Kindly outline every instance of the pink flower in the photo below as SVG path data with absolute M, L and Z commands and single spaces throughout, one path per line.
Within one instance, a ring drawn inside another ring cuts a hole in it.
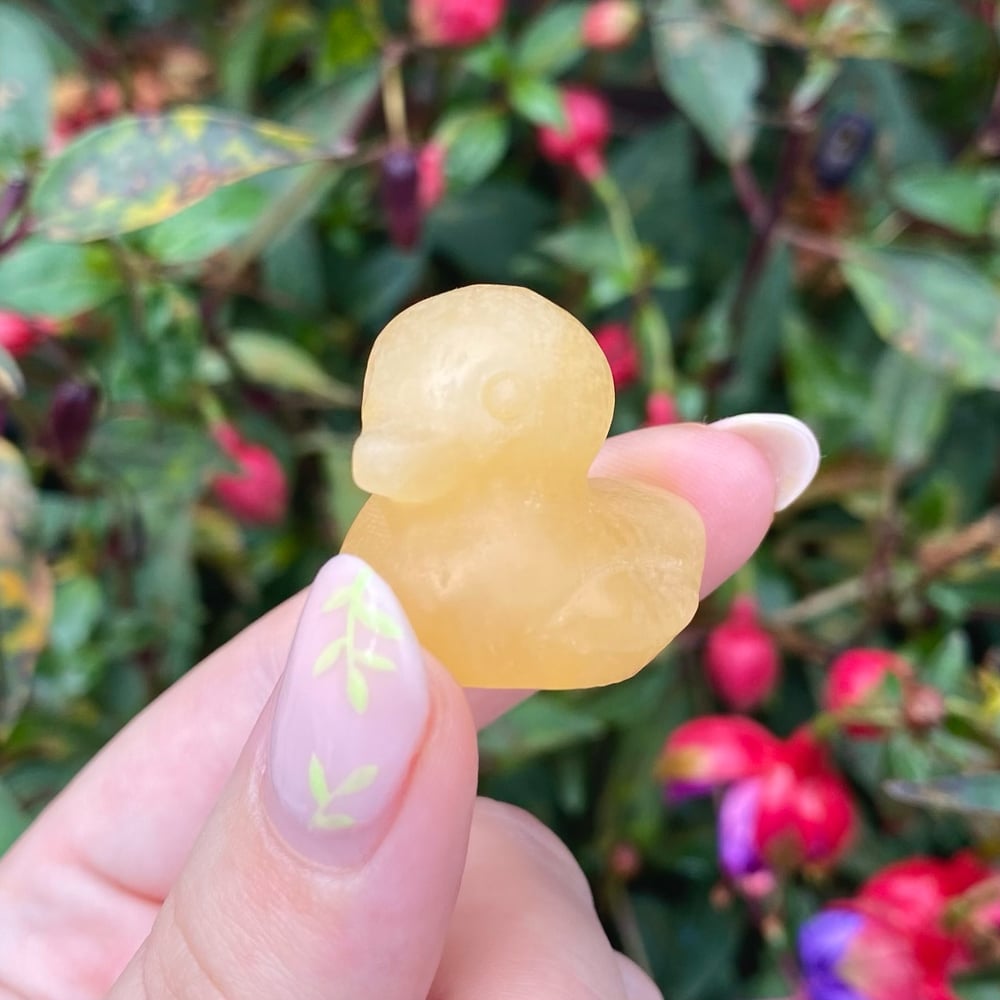
M 436 142 L 429 142 L 420 149 L 417 159 L 418 181 L 418 200 L 421 208 L 425 213 L 440 201 L 446 190 L 445 164 L 447 157 L 447 149 L 443 144 Z
M 912 674 L 908 663 L 896 654 L 884 649 L 856 648 L 845 651 L 833 661 L 826 679 L 823 696 L 823 705 L 827 711 L 836 712 L 848 709 L 862 708 L 876 699 L 883 684 L 892 677 L 904 680 Z M 883 734 L 884 727 L 866 722 L 845 725 L 845 731 L 856 738 L 865 739 L 877 738 Z
M 55 324 L 50 320 L 43 318 L 30 318 L 14 312 L 0 311 L 0 346 L 7 350 L 13 357 L 20 357 L 28 353 L 40 342 L 55 332 Z
M 594 333 L 594 337 L 606 356 L 616 388 L 621 389 L 634 381 L 639 373 L 640 360 L 638 351 L 626 324 L 613 322 L 602 325 Z
M 604 172 L 604 150 L 610 135 L 611 124 L 609 107 L 605 99 L 597 92 L 579 87 L 563 89 L 563 108 L 566 120 L 565 127 L 542 126 L 538 130 L 538 142 L 542 154 L 553 163 L 572 165 L 584 178 L 593 179 Z
M 588 7 L 582 22 L 582 38 L 585 45 L 595 49 L 614 49 L 626 45 L 635 34 L 641 19 L 641 13 L 638 5 L 632 0 L 597 0 Z
M 675 401 L 670 394 L 662 390 L 653 390 L 646 399 L 646 418 L 644 426 L 661 426 L 678 422 L 680 418 Z
M 238 467 L 238 472 L 217 474 L 211 484 L 213 491 L 223 505 L 238 518 L 250 524 L 272 524 L 282 520 L 287 510 L 288 492 L 284 470 L 273 453 L 263 446 L 245 440 L 234 426 L 220 423 L 211 433 L 222 450 Z
M 410 19 L 417 37 L 425 44 L 443 46 L 467 46 L 480 41 L 490 35 L 497 27 L 504 13 L 505 5 L 504 0 L 410 0 Z
M 734 600 L 727 618 L 710 632 L 705 652 L 705 668 L 712 686 L 727 706 L 738 712 L 749 711 L 768 699 L 774 688 L 780 669 L 780 661 L 777 646 L 772 636 L 758 622 L 754 600 L 746 595 L 740 595 Z

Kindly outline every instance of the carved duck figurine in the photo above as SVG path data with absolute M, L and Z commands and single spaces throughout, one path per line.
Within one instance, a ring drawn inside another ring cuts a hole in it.
M 704 528 L 696 511 L 683 499 L 643 484 L 588 477 L 588 469 L 609 431 L 615 391 L 606 359 L 590 333 L 566 311 L 525 288 L 478 284 L 436 296 L 406 309 L 386 326 L 373 347 L 364 383 L 361 432 L 352 455 L 356 484 L 372 494 L 348 533 L 343 549 L 365 559 L 394 588 L 424 646 L 465 686 L 519 688 L 577 688 L 611 683 L 636 673 L 688 623 L 696 609 L 704 554 Z

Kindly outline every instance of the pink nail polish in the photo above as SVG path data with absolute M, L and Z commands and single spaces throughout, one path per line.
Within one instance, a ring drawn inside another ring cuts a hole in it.
M 275 824 L 283 836 L 301 853 L 335 866 L 352 867 L 367 860 L 380 842 L 423 735 L 429 712 L 429 698 L 422 651 L 392 591 L 361 559 L 343 554 L 327 562 L 313 583 L 300 619 L 277 700 L 271 733 L 264 800 Z

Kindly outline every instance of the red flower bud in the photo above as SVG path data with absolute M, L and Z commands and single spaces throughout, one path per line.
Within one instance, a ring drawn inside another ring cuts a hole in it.
M 851 709 L 861 709 L 875 702 L 880 688 L 888 677 L 895 677 L 904 680 L 910 676 L 911 670 L 906 661 L 888 650 L 864 648 L 857 648 L 846 651 L 834 660 L 830 667 L 824 690 L 823 703 L 826 711 L 835 712 Z M 847 724 L 844 728 L 847 733 L 859 739 L 877 738 L 882 735 L 885 726 L 866 722 Z
M 46 442 L 61 462 L 68 465 L 74 463 L 83 452 L 90 434 L 100 399 L 99 389 L 94 384 L 71 380 L 60 383 L 55 390 L 49 411 L 45 437 Z
M 734 599 L 727 619 L 710 632 L 705 652 L 705 665 L 711 685 L 729 708 L 741 712 L 749 711 L 764 702 L 772 693 L 779 673 L 780 663 L 777 646 L 772 636 L 758 623 L 754 600 L 745 594 Z
M 446 189 L 445 165 L 447 156 L 447 148 L 440 143 L 430 142 L 422 147 L 417 157 L 418 179 L 418 202 L 424 212 L 428 211 L 442 199 Z
M 413 150 L 407 147 L 388 151 L 383 157 L 380 164 L 380 196 L 381 204 L 392 242 L 403 249 L 411 249 L 417 242 L 420 235 L 422 216 L 419 197 L 419 176 L 417 159 Z
M 503 15 L 505 6 L 504 0 L 410 0 L 410 19 L 417 37 L 424 44 L 446 46 L 464 46 L 473 44 L 489 36 L 497 27 Z
M 626 45 L 634 35 L 639 25 L 641 18 L 640 7 L 632 0 L 596 0 L 588 8 L 583 18 L 581 28 L 583 43 L 593 49 L 614 49 Z
M 16 358 L 28 353 L 42 340 L 54 332 L 55 326 L 50 320 L 39 318 L 29 318 L 14 312 L 0 311 L 0 345 Z
M 667 793 L 673 800 L 706 793 L 722 785 L 761 773 L 777 759 L 781 749 L 780 741 L 762 726 L 752 720 L 739 716 L 705 716 L 688 721 L 671 733 L 664 745 L 656 767 L 656 775 L 667 783 Z
M 285 516 L 288 500 L 287 482 L 283 469 L 275 456 L 263 446 L 244 440 L 234 426 L 221 423 L 212 430 L 213 436 L 222 450 L 238 467 L 238 472 L 217 474 L 211 484 L 212 490 L 223 505 L 238 518 L 250 524 L 269 524 L 279 522 Z
M 679 421 L 680 417 L 675 401 L 670 394 L 662 390 L 653 390 L 646 399 L 646 417 L 645 426 L 661 426 L 675 423 Z
M 814 11 L 822 11 L 830 4 L 831 0 L 785 0 L 785 4 L 792 13 L 799 15 L 804 15 Z
M 597 92 L 582 88 L 564 88 L 563 93 L 563 108 L 566 120 L 565 127 L 542 126 L 538 130 L 538 141 L 542 155 L 554 163 L 570 163 L 584 178 L 593 179 L 604 172 L 604 149 L 610 135 L 610 110 L 605 99 Z
M 621 389 L 634 381 L 639 372 L 640 359 L 638 351 L 626 324 L 611 322 L 603 325 L 593 332 L 595 339 L 607 358 L 611 371 L 615 387 Z

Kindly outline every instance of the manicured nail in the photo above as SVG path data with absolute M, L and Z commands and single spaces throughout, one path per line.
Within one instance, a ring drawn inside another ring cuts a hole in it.
M 391 590 L 361 559 L 343 554 L 326 563 L 313 582 L 300 619 L 279 692 L 272 725 L 264 800 L 279 831 L 300 853 L 336 867 L 353 867 L 364 862 L 374 853 L 387 828 L 426 727 L 430 700 L 421 648 Z
M 779 511 L 788 506 L 803 493 L 816 474 L 820 459 L 819 443 L 811 430 L 801 421 L 785 414 L 767 413 L 749 413 L 722 419 L 709 426 L 737 434 L 752 443 L 764 454 L 772 469 L 776 482 L 775 510 Z

